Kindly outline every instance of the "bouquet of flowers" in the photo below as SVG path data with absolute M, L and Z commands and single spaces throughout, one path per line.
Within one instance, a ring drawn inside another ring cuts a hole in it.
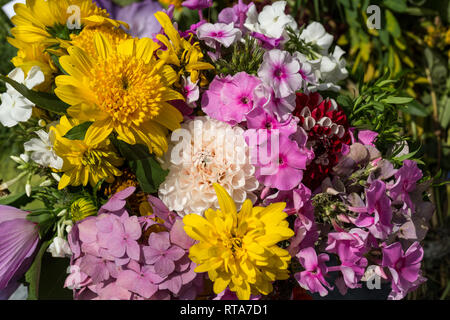
M 213 5 L 212 0 L 187 0 L 181 5 L 198 12 L 199 20 L 183 31 L 174 20 L 175 6 L 164 8 L 152 1 L 137 2 L 125 10 L 103 0 L 27 0 L 25 4 L 16 4 L 10 43 L 19 50 L 12 61 L 16 68 L 1 78 L 7 89 L 1 94 L 0 123 L 9 129 L 20 150 L 10 156 L 17 163 L 18 177 L 0 184 L 0 292 L 7 298 L 22 282 L 27 286 L 29 298 L 39 298 L 39 274 L 44 267 L 65 260 L 64 290 L 73 292 L 73 299 L 298 299 L 305 291 L 323 296 L 336 289 L 342 294 L 371 282 L 381 282 L 391 287 L 390 299 L 401 299 L 426 280 L 421 273 L 423 250 L 419 242 L 424 239 L 434 208 L 426 192 L 432 180 L 422 173 L 403 139 L 387 140 L 384 133 L 358 126 L 358 111 L 402 106 L 412 100 L 397 96 L 392 80 L 378 79 L 369 94 L 350 97 L 342 94 L 341 82 L 348 76 L 344 52 L 318 21 L 300 26 L 288 12 L 285 0 L 262 6 L 241 1 L 220 11 L 216 21 L 203 13 Z M 23 191 L 9 194 L 8 189 L 20 179 L 27 179 Z M 32 200 L 38 208 L 26 209 Z M 382 147 L 391 142 L 389 153 Z M 135 18 L 146 11 L 145 19 Z

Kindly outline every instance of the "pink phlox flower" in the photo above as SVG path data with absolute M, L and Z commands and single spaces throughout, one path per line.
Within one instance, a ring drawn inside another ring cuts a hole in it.
M 247 113 L 253 109 L 255 96 L 254 95 L 254 90 L 260 83 L 259 79 L 244 72 L 240 72 L 233 76 L 228 76 L 224 78 L 217 77 L 212 81 L 208 90 L 203 94 L 202 101 L 202 107 L 204 112 L 209 116 L 214 119 L 226 122 L 231 125 L 235 125 L 245 120 Z
M 267 86 L 274 88 L 275 97 L 280 98 L 286 97 L 294 93 L 302 87 L 303 79 L 299 72 L 300 70 L 300 64 L 298 60 L 293 58 L 289 52 L 288 52 L 275 49 L 268 51 L 264 54 L 263 61 L 258 71 L 258 75 Z
M 197 29 L 197 35 L 199 39 L 204 41 L 209 46 L 216 49 L 216 43 L 220 43 L 222 45 L 227 48 L 231 46 L 234 42 L 239 41 L 243 33 L 238 29 L 234 27 L 234 23 L 225 24 L 223 23 L 217 23 L 213 24 L 209 23 L 205 23 Z

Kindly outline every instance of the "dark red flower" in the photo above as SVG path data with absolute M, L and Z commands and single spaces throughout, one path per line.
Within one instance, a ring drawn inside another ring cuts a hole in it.
M 315 157 L 307 167 L 303 177 L 302 183 L 313 190 L 319 186 L 323 180 L 328 174 L 331 168 L 337 164 L 344 144 L 349 145 L 351 141 L 351 137 L 349 131 L 349 124 L 346 116 L 341 107 L 333 100 L 328 99 L 324 100 L 318 92 L 309 94 L 297 93 L 296 104 L 294 115 L 300 119 L 299 124 L 305 130 L 308 135 L 307 147 L 311 148 L 314 151 Z

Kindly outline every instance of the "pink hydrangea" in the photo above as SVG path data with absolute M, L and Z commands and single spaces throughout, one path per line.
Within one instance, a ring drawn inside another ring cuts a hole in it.
M 194 299 L 202 286 L 202 277 L 194 272 L 196 266 L 188 257 L 189 248 L 193 245 L 193 241 L 184 233 L 182 220 L 178 218 L 165 207 L 160 200 L 154 197 L 149 197 L 149 203 L 153 209 L 154 215 L 144 217 L 130 216 L 125 207 L 127 198 L 136 190 L 132 186 L 116 194 L 99 210 L 99 215 L 86 218 L 75 225 L 69 235 L 69 242 L 73 255 L 71 261 L 70 274 L 66 280 L 65 286 L 74 289 L 74 299 L 131 299 L 135 300 L 150 299 Z M 159 226 L 167 228 L 168 232 L 151 233 L 147 240 L 145 235 L 149 228 L 157 224 L 156 217 L 165 221 Z

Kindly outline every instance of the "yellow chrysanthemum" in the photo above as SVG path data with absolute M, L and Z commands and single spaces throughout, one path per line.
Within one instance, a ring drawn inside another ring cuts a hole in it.
M 123 30 L 123 29 L 107 25 L 100 25 L 102 26 L 91 27 L 87 27 L 82 30 L 78 35 L 74 34 L 71 35 L 71 43 L 62 45 L 67 48 L 72 45 L 83 49 L 89 56 L 94 57 L 96 53 L 94 42 L 94 35 L 97 33 L 101 33 L 114 48 L 124 41 L 133 38 Z
M 169 17 L 166 13 L 159 11 L 154 14 L 164 30 L 167 36 L 160 34 L 156 36 L 158 40 L 162 42 L 167 48 L 166 50 L 159 50 L 157 53 L 160 58 L 167 61 L 168 63 L 177 67 L 179 77 L 186 73 L 190 74 L 192 81 L 195 82 L 199 79 L 201 70 L 215 69 L 211 64 L 202 61 L 203 55 L 198 42 L 192 44 L 188 41 L 180 36 L 178 31 L 174 27 Z
M 170 88 L 171 84 L 176 80 L 176 73 L 162 60 L 156 60 L 154 53 L 159 46 L 149 38 L 126 40 L 115 47 L 109 43 L 105 36 L 97 33 L 94 37 L 95 57 L 91 57 L 81 49 L 75 46 L 68 48 L 69 55 L 60 58 L 60 63 L 62 67 L 69 75 L 58 76 L 55 81 L 57 87 L 54 92 L 63 101 L 72 106 L 67 111 L 71 117 L 84 121 L 94 121 L 90 129 L 98 134 L 97 140 L 105 140 L 113 130 L 118 134 L 118 138 L 129 144 L 133 145 L 137 143 L 146 145 L 150 152 L 161 156 L 168 148 L 166 136 L 169 130 L 178 129 L 183 118 L 182 114 L 167 101 L 184 99 L 181 94 Z
M 90 0 L 27 0 L 25 4 L 18 3 L 14 7 L 16 14 L 12 19 L 15 27 L 11 29 L 12 35 L 19 40 L 28 43 L 41 43 L 48 47 L 62 42 L 60 41 L 69 41 L 71 32 L 79 32 L 79 29 L 68 30 L 67 22 L 74 23 L 79 15 L 80 27 L 96 26 L 105 24 L 115 26 L 126 25 L 125 23 L 108 18 L 109 14 L 105 10 L 98 7 Z
M 58 189 L 62 189 L 69 185 L 76 186 L 82 185 L 86 186 L 89 182 L 91 186 L 95 186 L 100 180 L 105 179 L 106 182 L 112 183 L 115 176 L 121 176 L 121 171 L 116 168 L 123 164 L 123 159 L 117 155 L 114 148 L 108 139 L 104 139 L 98 135 L 96 128 L 90 127 L 87 131 L 84 140 L 71 140 L 64 137 L 67 132 L 75 126 L 79 124 L 78 120 L 69 119 L 64 115 L 57 126 L 51 128 L 55 133 L 54 150 L 57 155 L 63 159 L 63 165 L 60 171 L 63 175 L 59 182 Z
M 251 200 L 247 199 L 243 205 L 241 210 L 238 214 L 235 204 L 224 188 L 217 184 L 214 184 L 219 204 L 221 210 L 208 209 L 203 217 L 196 214 L 187 215 L 182 219 L 185 225 L 184 229 L 189 236 L 199 242 L 191 247 L 189 256 L 193 262 L 197 264 L 196 272 L 208 272 L 209 277 L 214 283 L 214 292 L 218 294 L 227 288 L 236 293 L 238 298 L 242 300 L 248 300 L 251 294 L 268 294 L 273 290 L 272 282 L 276 280 L 283 280 L 288 278 L 288 265 L 291 258 L 288 252 L 276 245 L 281 241 L 291 238 L 294 234 L 286 220 L 287 214 L 283 212 L 286 203 L 275 203 L 265 207 L 253 207 Z

